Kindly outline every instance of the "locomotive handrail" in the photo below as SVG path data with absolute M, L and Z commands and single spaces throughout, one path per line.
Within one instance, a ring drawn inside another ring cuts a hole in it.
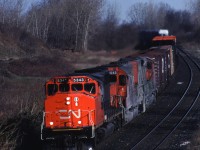
M 42 130 L 43 132 L 44 122 L 45 112 L 43 110 L 43 117 L 41 127 L 41 140 L 45 140 L 43 138 Z

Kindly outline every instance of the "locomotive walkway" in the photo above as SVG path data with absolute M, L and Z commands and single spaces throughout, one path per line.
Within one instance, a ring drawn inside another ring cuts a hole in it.
M 170 81 L 164 92 L 161 92 L 155 105 L 150 108 L 147 112 L 137 117 L 134 121 L 123 128 L 118 132 L 113 135 L 98 145 L 96 149 L 121 149 L 121 148 L 129 150 L 130 149 L 175 149 L 173 148 L 179 149 L 191 142 L 187 138 L 191 139 L 194 131 L 189 131 L 196 123 L 193 118 L 193 116 L 200 113 L 199 109 L 200 105 L 199 95 L 200 71 L 197 64 L 188 56 L 180 51 L 181 57 L 178 58 L 178 65 L 177 70 L 175 74 Z M 190 137 L 185 134 L 183 133 L 190 133 Z

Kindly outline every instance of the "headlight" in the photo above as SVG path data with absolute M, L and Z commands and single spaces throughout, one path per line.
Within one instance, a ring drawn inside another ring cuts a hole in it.
M 66 100 L 70 100 L 70 97 L 66 97 Z
M 52 122 L 50 122 L 51 127 L 54 123 Z
M 70 101 L 67 101 L 66 104 L 69 105 L 70 105 Z

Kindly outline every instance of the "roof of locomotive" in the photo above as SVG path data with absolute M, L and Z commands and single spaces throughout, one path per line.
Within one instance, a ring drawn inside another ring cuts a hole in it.
M 126 64 L 130 63 L 128 62 L 137 61 L 141 61 L 144 59 L 142 58 L 138 55 L 134 56 L 128 56 L 124 58 L 122 58 L 115 62 L 111 62 L 110 64 L 99 66 L 92 68 L 84 69 L 80 70 L 76 70 L 74 73 L 66 75 L 69 76 L 87 76 L 99 81 L 99 82 L 103 82 L 103 84 L 107 84 L 109 80 L 109 72 L 108 68 L 111 67 L 118 67 L 125 71 L 125 70 L 120 67 L 122 67 Z
M 81 76 L 86 76 L 93 79 L 99 81 L 97 82 L 101 82 L 105 83 L 106 82 L 108 77 L 107 77 L 109 73 L 107 72 L 109 71 L 102 70 L 102 71 L 90 73 L 89 72 L 83 73 L 75 73 L 77 72 L 65 75 L 65 77 L 71 77 L 74 76 L 72 77 Z
M 97 67 L 85 69 L 80 70 L 76 70 L 75 73 L 78 74 L 76 73 L 80 74 L 78 73 L 92 74 L 97 74 L 101 72 L 105 72 L 104 73 L 108 72 L 108 68 L 111 67 L 120 67 L 118 65 L 114 64 L 110 64 L 106 65 L 98 66 Z
M 123 65 L 128 63 L 128 62 L 136 60 L 134 61 L 136 61 L 140 59 L 139 54 L 137 54 L 133 56 L 128 56 L 124 58 L 120 58 L 118 61 L 112 62 L 108 64 L 100 66 L 99 66 L 92 68 L 84 69 L 80 70 L 76 70 L 75 73 L 88 73 L 88 74 L 101 72 L 108 71 L 107 69 L 110 67 L 119 67 L 123 66 Z

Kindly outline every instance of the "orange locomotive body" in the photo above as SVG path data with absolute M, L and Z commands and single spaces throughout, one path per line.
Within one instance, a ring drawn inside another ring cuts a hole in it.
M 85 136 L 92 137 L 94 133 L 93 132 L 94 128 L 103 123 L 104 119 L 104 112 L 102 108 L 101 91 L 98 82 L 92 78 L 87 76 L 71 76 L 67 77 L 57 77 L 53 78 L 46 83 L 46 98 L 45 103 L 44 120 L 43 125 L 45 128 L 43 131 L 43 137 L 41 138 L 48 139 L 55 138 L 57 133 L 61 133 L 65 134 L 74 131 L 81 136 Z
M 100 113 L 103 114 L 103 111 L 97 113 L 96 110 L 102 110 L 100 109 L 95 109 L 101 106 L 101 100 L 99 100 L 99 89 L 97 81 L 96 81 L 91 78 L 84 76 L 75 76 L 73 77 L 69 77 L 55 78 L 46 83 L 46 87 L 47 99 L 49 99 L 45 101 L 45 123 L 46 127 L 53 129 L 58 128 L 71 128 L 71 129 L 88 126 L 93 126 L 103 121 L 103 115 L 96 115 Z

